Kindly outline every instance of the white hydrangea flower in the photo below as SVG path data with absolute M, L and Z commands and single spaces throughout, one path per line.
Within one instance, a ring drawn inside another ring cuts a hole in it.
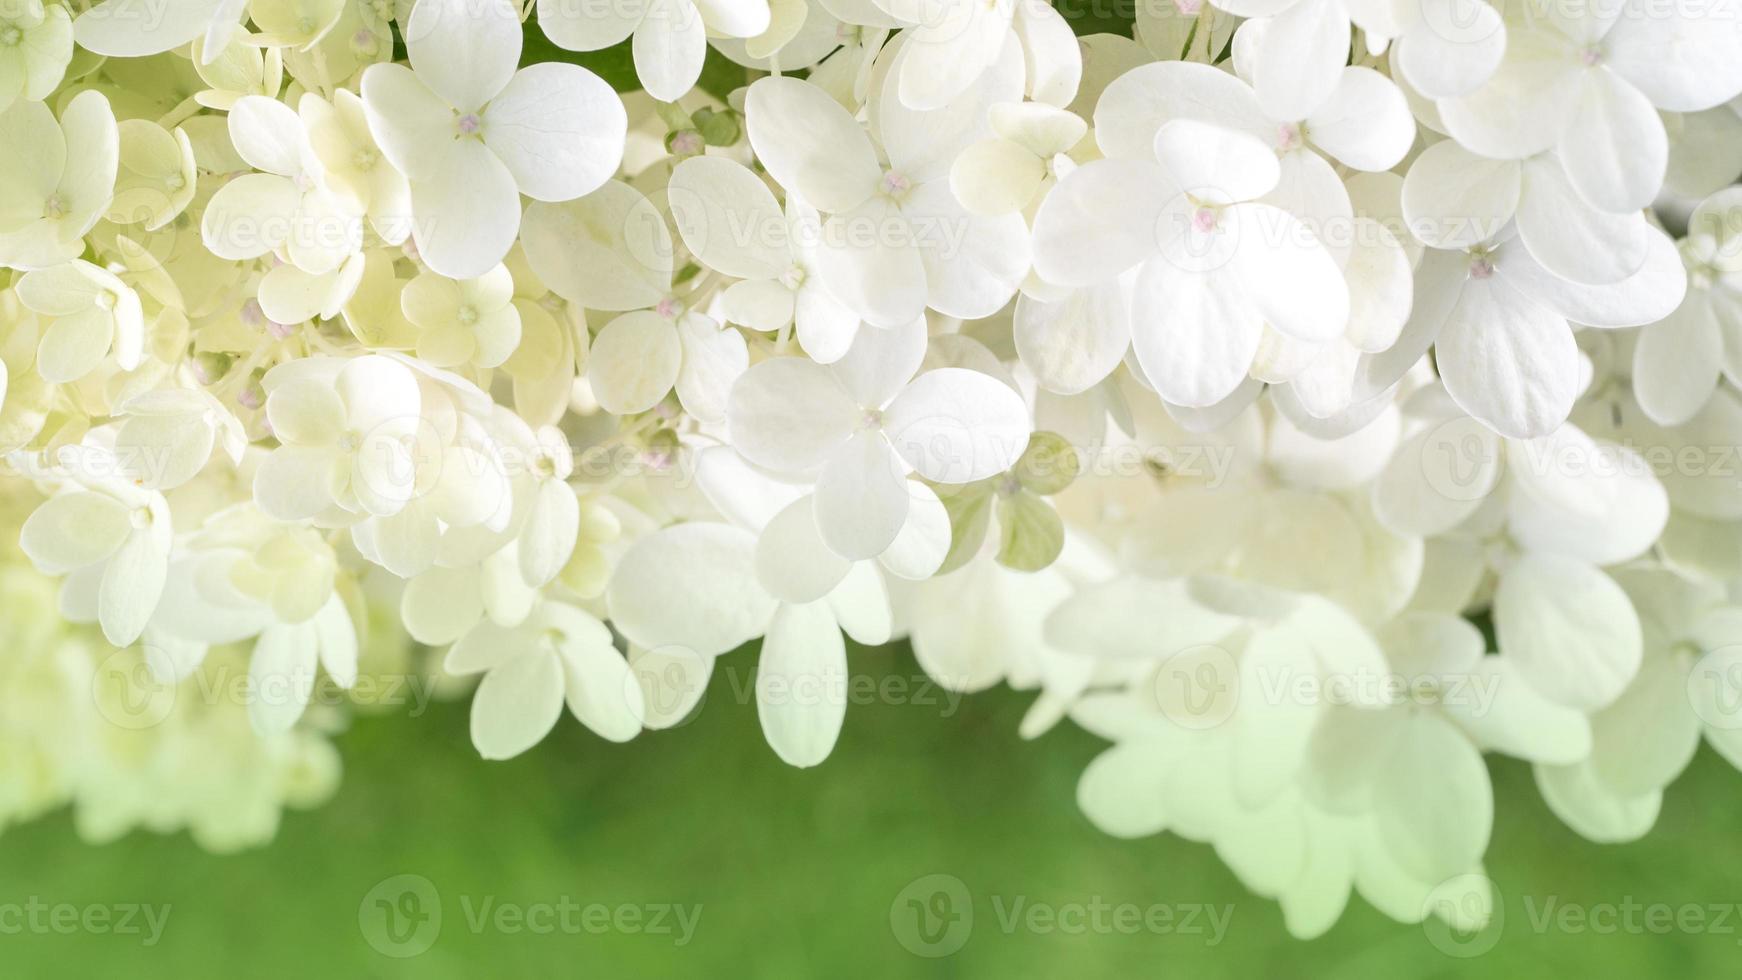
M 1275 154 L 1259 140 L 1244 133 L 1187 119 L 1175 119 L 1156 130 L 1151 160 L 1110 158 L 1079 167 L 1048 196 L 1035 218 L 1035 267 L 1043 279 L 1065 285 L 1091 285 L 1137 268 L 1132 298 L 1133 347 L 1149 381 L 1166 401 L 1189 407 L 1210 407 L 1231 395 L 1251 370 L 1267 328 L 1307 343 L 1324 343 L 1342 334 L 1349 317 L 1349 292 L 1335 261 L 1307 226 L 1283 209 L 1257 201 L 1275 186 L 1280 174 Z
M 741 165 L 724 158 L 702 156 L 684 160 L 675 167 L 667 190 L 676 227 L 686 246 L 706 267 L 740 279 L 721 294 L 721 310 L 728 322 L 763 331 L 778 331 L 792 324 L 802 350 L 819 363 L 831 363 L 844 355 L 859 327 L 859 316 L 836 299 L 822 281 L 816 253 L 822 224 L 815 210 L 796 195 L 789 195 L 784 213 L 763 181 Z
M 630 674 L 628 664 L 613 646 L 610 631 L 597 619 L 576 607 L 556 602 L 541 603 L 521 626 L 509 630 L 484 621 L 457 640 L 446 655 L 445 668 L 454 674 L 485 674 L 473 698 L 471 730 L 473 743 L 484 758 L 509 759 L 536 745 L 556 724 L 565 703 L 575 718 L 599 735 L 612 741 L 627 741 L 640 732 L 643 709 L 641 690 Z
M 417 348 L 419 358 L 436 367 L 450 368 L 470 363 L 481 368 L 495 368 L 507 360 L 521 340 L 521 321 L 518 311 L 512 304 L 514 280 L 506 267 L 499 264 L 479 277 L 457 281 L 432 273 L 423 273 L 406 285 L 401 295 L 402 310 L 407 320 L 419 329 Z
M 363 74 L 362 97 L 370 131 L 390 163 L 410 180 L 412 235 L 422 259 L 434 270 L 452 278 L 475 278 L 504 260 L 520 227 L 520 193 L 540 201 L 566 201 L 589 193 L 611 176 L 622 157 L 627 117 L 618 96 L 592 72 L 576 66 L 548 62 L 516 71 L 522 40 L 518 11 L 510 0 L 420 0 L 404 28 L 410 66 L 374 64 Z
M 879 131 L 891 164 L 884 169 L 867 134 L 840 105 L 813 84 L 789 78 L 766 78 L 752 85 L 746 97 L 747 130 L 757 156 L 780 185 L 826 215 L 817 261 L 824 281 L 833 295 L 873 326 L 894 327 L 910 322 L 928 307 L 950 316 L 974 318 L 992 315 L 1010 299 L 1028 267 L 1027 228 L 1019 215 L 978 216 L 965 211 L 949 187 L 950 143 L 972 143 L 987 123 L 974 121 L 981 101 L 1007 101 L 1015 95 L 1009 86 L 1021 75 L 1021 61 L 1010 47 L 1001 61 L 960 102 L 930 114 L 904 108 L 886 83 L 883 97 L 873 102 L 881 118 Z
M 68 101 L 58 121 L 42 102 L 18 101 L 0 115 L 0 168 L 10 188 L 0 209 L 0 265 L 29 269 L 57 265 L 82 253 L 82 239 L 103 216 L 113 196 L 119 159 L 119 134 L 113 112 L 102 93 L 86 90 Z
M 25 273 L 17 283 L 19 301 L 27 308 L 50 320 L 36 355 L 36 369 L 45 381 L 58 384 L 78 381 L 98 368 L 112 354 L 115 365 L 125 372 L 139 368 L 144 356 L 145 320 L 139 295 L 112 272 L 81 259 L 66 264 Z
M 66 8 L 57 4 L 46 5 L 40 0 L 22 0 L 0 15 L 0 112 L 17 100 L 43 101 L 60 85 L 74 51 L 72 20 Z
M 896 542 L 914 500 L 906 474 L 910 471 L 938 483 L 964 484 L 1004 472 L 1021 456 L 1032 430 L 1027 407 L 1019 394 L 991 376 L 963 368 L 942 368 L 916 374 L 926 351 L 927 339 L 923 319 L 897 330 L 862 329 L 847 355 L 827 368 L 803 358 L 774 358 L 750 368 L 733 387 L 726 411 L 731 444 L 750 461 L 775 472 L 815 481 L 815 523 L 824 542 L 841 557 L 853 560 L 876 558 Z
M 51 575 L 66 575 L 61 594 L 61 611 L 76 622 L 98 621 L 107 640 L 118 646 L 130 646 L 142 633 L 162 597 L 174 532 L 169 506 L 163 495 L 112 475 L 118 470 L 114 451 L 96 442 L 63 449 L 62 466 L 68 479 L 65 489 L 40 505 L 20 529 L 20 546 L 39 570 Z
M 1446 131 L 1471 150 L 1498 159 L 1517 159 L 1554 149 L 1574 189 L 1588 204 L 1606 211 L 1623 212 L 1649 205 L 1663 180 L 1667 166 L 1668 142 L 1658 109 L 1685 112 L 1710 108 L 1733 97 L 1742 83 L 1742 32 L 1737 31 L 1739 13 L 1728 5 L 1676 5 L 1650 10 L 1642 0 L 1629 1 L 1603 10 L 1584 8 L 1559 17 L 1532 17 L 1527 27 L 1507 32 L 1505 55 L 1494 75 L 1477 90 L 1436 102 Z

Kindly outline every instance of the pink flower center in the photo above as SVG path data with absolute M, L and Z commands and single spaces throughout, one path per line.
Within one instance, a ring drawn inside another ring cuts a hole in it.
M 457 130 L 464 135 L 474 135 L 480 127 L 480 120 L 477 114 L 469 113 L 459 117 L 456 123 Z
M 1192 226 L 1195 231 L 1201 234 L 1206 234 L 1214 230 L 1217 226 L 1218 216 L 1213 209 L 1206 207 L 1200 207 L 1194 213 L 1192 219 Z
M 1471 262 L 1469 268 L 1469 275 L 1471 279 L 1484 280 L 1489 279 L 1494 273 L 1495 267 L 1492 261 L 1486 257 L 1478 257 Z

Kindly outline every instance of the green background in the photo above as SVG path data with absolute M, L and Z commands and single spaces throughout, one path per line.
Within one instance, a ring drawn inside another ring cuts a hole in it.
M 1742 961 L 1742 922 L 1727 921 L 1725 934 L 1596 934 L 1532 929 L 1530 902 L 1714 904 L 1741 901 L 1742 836 L 1734 832 L 1739 776 L 1705 750 L 1669 795 L 1657 830 L 1639 844 L 1601 848 L 1575 837 L 1544 809 L 1525 765 L 1495 762 L 1497 816 L 1487 867 L 1504 895 L 1505 922 L 1492 949 L 1468 960 L 1441 953 L 1421 927 L 1395 924 L 1356 899 L 1328 936 L 1306 943 L 1287 937 L 1276 904 L 1248 895 L 1208 848 L 1169 836 L 1125 842 L 1100 834 L 1076 811 L 1075 780 L 1101 743 L 1067 724 L 1033 743 L 1014 734 L 1028 697 L 1001 689 L 959 702 L 854 703 L 835 754 L 818 770 L 788 769 L 765 747 L 746 689 L 754 657 L 744 650 L 725 658 L 698 713 L 684 727 L 612 746 L 567 718 L 539 748 L 507 764 L 479 761 L 468 742 L 465 703 L 436 704 L 423 717 L 362 717 L 338 740 L 347 768 L 338 798 L 315 812 L 287 814 L 278 840 L 267 849 L 224 858 L 203 853 L 184 836 L 135 835 L 103 848 L 81 844 L 64 814 L 0 834 L 0 902 L 167 903 L 173 907 L 161 942 L 151 949 L 124 935 L 0 935 L 0 977 L 355 977 L 708 976 L 712 977 L 1413 976 L 1726 976 Z M 554 903 L 566 896 L 578 904 L 701 904 L 699 926 L 687 947 L 661 935 L 473 932 L 461 902 Z M 1232 919 L 1220 945 L 1189 935 L 1004 931 L 992 902 L 1018 896 L 1032 903 L 1233 904 Z M 910 881 L 940 872 L 960 878 L 974 901 L 974 929 L 958 953 L 921 959 L 896 941 L 890 905 Z M 358 913 L 372 887 L 400 873 L 427 877 L 442 899 L 445 924 L 430 949 L 406 960 L 385 957 L 368 943 Z M 853 651 L 854 671 L 913 688 L 920 672 L 904 647 Z

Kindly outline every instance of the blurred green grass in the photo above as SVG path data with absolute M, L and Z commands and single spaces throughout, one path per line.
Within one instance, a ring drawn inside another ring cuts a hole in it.
M 752 704 L 737 700 L 752 673 L 752 654 L 730 654 L 691 723 L 614 747 L 568 719 L 534 752 L 506 764 L 479 761 L 468 743 L 465 703 L 436 705 L 423 717 L 362 717 L 338 740 L 348 768 L 340 795 L 322 810 L 290 814 L 271 848 L 232 857 L 206 855 L 182 836 L 135 835 L 103 848 L 79 843 L 65 814 L 0 834 L 0 903 L 153 903 L 173 906 L 162 941 L 151 949 L 124 935 L 0 935 L 0 977 L 343 977 L 696 976 L 813 977 L 818 975 L 991 978 L 1079 976 L 1339 977 L 1731 975 L 1742 957 L 1734 918 L 1726 935 L 1536 931 L 1525 902 L 1700 904 L 1742 901 L 1735 814 L 1742 780 L 1707 751 L 1669 795 L 1658 830 L 1637 845 L 1601 848 L 1578 839 L 1544 810 L 1524 765 L 1495 765 L 1498 818 L 1488 866 L 1505 898 L 1505 926 L 1492 950 L 1464 961 L 1439 951 L 1420 928 L 1391 922 L 1357 900 L 1329 935 L 1305 944 L 1286 937 L 1276 904 L 1249 896 L 1207 848 L 1170 837 L 1117 841 L 1091 828 L 1074 806 L 1075 779 L 1100 743 L 1067 725 L 1031 744 L 1014 736 L 1027 697 L 1003 690 L 949 702 L 853 704 L 835 755 L 816 771 L 788 769 L 764 746 Z M 1232 918 L 1222 943 L 1185 935 L 1004 931 L 992 901 L 1037 903 L 1232 904 Z M 639 933 L 532 935 L 471 928 L 463 903 L 555 903 L 566 896 L 576 903 L 702 905 L 693 940 Z M 894 937 L 890 904 L 911 880 L 937 872 L 959 877 L 974 900 L 974 931 L 959 953 L 934 960 L 912 955 Z M 419 874 L 435 885 L 445 912 L 440 937 L 420 956 L 393 960 L 369 945 L 358 918 L 366 894 L 385 878 Z M 856 672 L 910 686 L 921 676 L 904 647 L 853 651 Z

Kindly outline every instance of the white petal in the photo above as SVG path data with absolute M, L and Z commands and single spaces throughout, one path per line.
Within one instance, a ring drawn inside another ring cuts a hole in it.
M 669 319 L 651 311 L 639 311 L 621 315 L 610 322 L 594 339 L 588 362 L 588 379 L 601 407 L 615 415 L 633 415 L 649 410 L 670 392 L 681 370 L 683 352 L 676 325 Z
M 1430 99 L 1451 98 L 1472 93 L 1491 77 L 1502 61 L 1506 44 L 1506 31 L 1500 12 L 1483 0 L 1439 0 L 1421 5 L 1423 15 L 1396 41 L 1392 56 L 1394 66 L 1414 88 Z
M 1189 119 L 1178 119 L 1164 124 L 1157 130 L 1154 147 L 1155 156 L 1174 184 L 1199 199 L 1213 203 L 1248 201 L 1265 196 L 1281 178 L 1276 154 L 1260 140 L 1250 134 L 1221 126 Z
M 1403 94 L 1393 82 L 1368 67 L 1350 67 L 1343 70 L 1336 87 L 1327 100 L 1312 112 L 1306 123 L 1313 144 L 1346 165 L 1359 170 L 1374 171 L 1388 170 L 1402 160 L 1415 140 L 1415 123 Z
M 1615 283 L 1637 272 L 1646 262 L 1650 245 L 1649 226 L 1641 212 L 1617 214 L 1593 208 L 1577 195 L 1562 168 L 1552 156 L 1540 156 L 1524 162 L 1522 190 L 1516 219 L 1519 237 L 1534 258 L 1553 274 L 1578 283 Z
M 1336 88 L 1347 60 L 1350 35 L 1349 17 L 1343 4 L 1332 0 L 1302 0 L 1265 21 L 1253 85 L 1261 105 L 1272 117 L 1284 120 L 1304 119 L 1324 103 Z
M 858 432 L 831 456 L 818 478 L 813 500 L 815 519 L 820 536 L 835 553 L 854 561 L 874 558 L 890 547 L 906 521 L 909 503 L 903 468 L 883 434 L 870 429 Z
M 418 642 L 437 647 L 455 642 L 478 622 L 484 613 L 476 568 L 448 569 L 437 567 L 407 581 L 400 601 L 400 614 L 408 633 Z
M 74 23 L 75 35 L 79 45 L 93 52 L 111 57 L 128 58 L 156 54 L 180 47 L 203 35 L 219 6 L 219 0 L 196 0 L 147 8 L 132 0 L 107 0 L 78 16 Z M 155 11 L 155 15 L 148 15 L 147 10 Z
M 844 356 L 830 365 L 830 370 L 856 404 L 869 408 L 880 408 L 889 404 L 903 389 L 919 369 L 926 355 L 928 342 L 926 320 L 921 316 L 899 327 L 862 329 L 858 331 L 851 346 Z
M 60 575 L 107 559 L 122 547 L 131 532 L 130 515 L 126 507 L 113 497 L 93 492 L 75 491 L 50 497 L 34 510 L 21 528 L 19 544 L 27 557 L 45 574 Z
M 1536 766 L 1535 771 L 1537 785 L 1550 809 L 1564 822 L 1582 836 L 1597 843 L 1625 843 L 1642 837 L 1656 822 L 1662 803 L 1661 792 L 1655 792 L 1633 797 L 1623 797 L 1613 794 L 1597 780 L 1593 768 L 1587 763 L 1565 766 Z
M 632 0 L 593 7 L 557 0 L 538 0 L 536 7 L 539 26 L 550 40 L 559 47 L 573 51 L 595 51 L 618 43 L 628 38 L 645 15 L 646 5 Z
M 1273 329 L 1308 344 L 1324 342 L 1342 336 L 1349 319 L 1349 293 L 1337 263 L 1308 227 L 1286 211 L 1266 204 L 1248 203 L 1229 209 L 1238 243 L 1233 258 L 1234 268 L 1248 290 L 1252 304 Z
M 1032 428 L 1027 406 L 1015 391 L 988 375 L 962 368 L 943 368 L 919 375 L 888 408 L 884 418 L 884 428 L 897 452 L 924 477 L 941 483 L 965 483 L 1002 473 L 1015 463 L 1026 447 Z
M 924 581 L 936 573 L 946 558 L 952 542 L 952 531 L 948 512 L 936 492 L 923 483 L 908 481 L 906 486 L 909 502 L 906 519 L 895 539 L 879 557 L 880 564 L 894 576 L 912 581 Z
M 783 605 L 770 624 L 758 662 L 756 683 L 759 721 L 770 746 L 786 763 L 801 767 L 817 765 L 831 753 L 843 723 L 847 704 L 847 663 L 840 631 L 826 603 Z
M 819 530 L 811 496 L 805 496 L 787 506 L 764 528 L 757 541 L 756 566 L 759 580 L 769 593 L 785 603 L 808 603 L 824 597 L 846 576 L 850 561 L 838 555 L 825 544 Z
M 698 156 L 683 160 L 673 169 L 667 191 L 674 221 L 686 246 L 707 267 L 733 277 L 745 279 L 773 279 L 783 274 L 791 263 L 786 220 L 765 182 L 739 163 L 720 157 Z
M 480 278 L 502 261 L 515 240 L 520 224 L 519 196 L 513 175 L 487 147 L 476 141 L 455 141 L 428 173 L 411 183 L 414 218 L 413 234 L 420 256 L 433 270 L 452 279 Z
M 622 157 L 627 121 L 623 104 L 614 91 L 595 74 L 577 66 L 558 63 L 540 63 L 519 72 L 490 103 L 481 129 L 484 141 L 513 176 L 521 193 L 540 201 L 566 201 L 594 191 L 614 174 Z
M 547 647 L 534 652 L 516 656 L 490 670 L 473 695 L 470 730 L 473 744 L 485 759 L 507 759 L 521 754 L 539 743 L 555 726 L 563 707 L 565 681 L 562 664 L 557 655 Z
M 251 700 L 248 706 L 250 719 L 256 732 L 262 735 L 275 735 L 289 731 L 305 712 L 316 682 L 317 642 L 313 626 L 308 624 L 289 626 L 278 624 L 264 630 L 254 648 L 250 664 Z
M 454 138 L 454 110 L 415 73 L 398 64 L 376 64 L 363 73 L 361 86 L 363 106 L 370 132 L 384 155 L 394 168 L 409 178 L 416 179 L 431 171 L 442 158 L 441 149 Z
M 1587 203 L 1602 210 L 1621 213 L 1645 207 L 1654 199 L 1666 173 L 1668 156 L 1667 135 L 1654 107 L 1634 88 L 1609 70 L 1590 71 L 1579 101 L 1556 149 L 1571 183 Z
M 564 567 L 572 555 L 579 532 L 580 508 L 574 489 L 561 480 L 552 479 L 540 482 L 519 546 L 519 565 L 526 583 L 536 588 L 549 583 Z
M 1702 294 L 1689 295 L 1679 308 L 1666 319 L 1641 329 L 1636 341 L 1632 366 L 1633 390 L 1645 414 L 1660 425 L 1675 426 L 1690 420 L 1711 398 L 1718 385 L 1725 347 L 1712 306 Z
M 1225 269 L 1200 274 L 1180 267 L 1163 257 L 1148 261 L 1138 277 L 1132 300 L 1132 345 L 1145 375 L 1167 402 L 1192 407 L 1206 407 L 1222 401 L 1244 381 L 1256 355 L 1262 333 L 1262 319 L 1249 298 L 1245 284 Z
M 1424 243 L 1442 249 L 1465 248 L 1494 237 L 1519 208 L 1521 183 L 1519 164 L 1513 161 L 1492 160 L 1477 156 L 1453 140 L 1444 140 L 1429 147 L 1412 163 L 1403 183 L 1402 210 L 1412 235 Z
M 1014 319 L 1014 344 L 1023 364 L 1034 373 L 1037 383 L 1046 390 L 1067 395 L 1078 394 L 1099 383 L 1115 370 L 1131 345 L 1131 326 L 1123 290 L 1116 281 L 1080 289 L 1055 302 L 1043 302 L 1025 294 L 1018 296 Z
M 642 689 L 625 658 L 611 645 L 609 633 L 600 626 L 598 642 L 591 642 L 565 635 L 558 645 L 566 677 L 566 700 L 569 710 L 582 724 L 600 736 L 614 742 L 627 742 L 641 731 L 646 708 Z
M 776 603 L 757 582 L 755 571 L 755 538 L 749 532 L 723 524 L 687 523 L 663 529 L 636 542 L 620 560 L 607 590 L 606 601 L 614 626 L 632 641 L 650 649 L 676 645 L 707 658 L 733 649 L 764 631 Z
M 971 213 L 985 215 L 1003 214 L 1022 209 L 1034 195 L 1047 173 L 1044 161 L 1024 147 L 1003 138 L 991 138 L 974 144 L 957 156 L 950 170 L 950 187 L 959 202 Z
M 477 111 L 504 89 L 514 74 L 522 46 L 522 32 L 517 6 L 509 0 L 420 0 L 404 25 L 404 38 L 411 67 L 425 84 L 461 112 Z
M 849 211 L 871 196 L 881 175 L 869 140 L 862 128 L 825 92 L 813 84 L 788 77 L 762 78 L 750 87 L 745 99 L 747 136 L 758 157 L 780 185 L 798 193 L 806 202 L 825 212 Z
M 846 306 L 874 325 L 891 327 L 910 322 L 920 315 L 928 300 L 927 269 L 914 240 L 919 235 L 894 202 L 882 197 L 873 197 L 848 212 L 832 214 L 824 225 L 822 242 L 817 255 L 818 270 L 828 290 Z
M 1638 619 L 1626 594 L 1611 579 L 1582 562 L 1550 555 L 1525 555 L 1502 576 L 1494 598 L 1494 617 L 1500 650 L 1536 690 L 1558 703 L 1589 711 L 1612 703 L 1639 669 L 1642 643 Z
M 775 358 L 756 365 L 740 376 L 731 393 L 726 411 L 731 444 L 752 462 L 775 471 L 798 475 L 816 472 L 839 445 L 843 444 L 860 422 L 861 411 L 828 369 L 802 358 Z
M 1578 352 L 1567 322 L 1551 310 L 1527 299 L 1497 276 L 1486 280 L 1468 279 L 1436 342 L 1436 360 L 1447 391 L 1462 409 L 1512 438 L 1530 438 L 1548 433 L 1560 425 L 1570 412 L 1578 388 Z
M 529 262 L 538 278 L 563 298 L 591 309 L 618 311 L 635 310 L 657 304 L 669 292 L 674 248 L 663 217 L 641 193 L 619 181 L 610 181 L 586 197 L 561 204 L 534 203 L 527 208 L 521 240 Z
M 694 5 L 687 0 L 662 0 L 649 5 L 646 15 L 633 34 L 632 48 L 636 73 L 648 94 L 661 101 L 674 102 L 692 89 L 700 76 L 707 48 L 706 28 Z
M 1492 828 L 1493 797 L 1487 769 L 1475 747 L 1455 727 L 1434 712 L 1411 713 L 1403 725 L 1385 777 L 1375 785 L 1375 811 L 1384 840 L 1402 867 L 1420 881 L 1442 881 L 1475 865 L 1486 850 Z
M 1143 160 L 1108 159 L 1091 162 L 1071 172 L 1046 196 L 1034 218 L 1033 245 L 1035 271 L 1048 282 L 1071 287 L 1105 282 L 1155 254 L 1162 247 L 1161 222 L 1170 220 L 1179 212 L 1183 191 L 1170 183 L 1165 171 L 1157 164 Z

